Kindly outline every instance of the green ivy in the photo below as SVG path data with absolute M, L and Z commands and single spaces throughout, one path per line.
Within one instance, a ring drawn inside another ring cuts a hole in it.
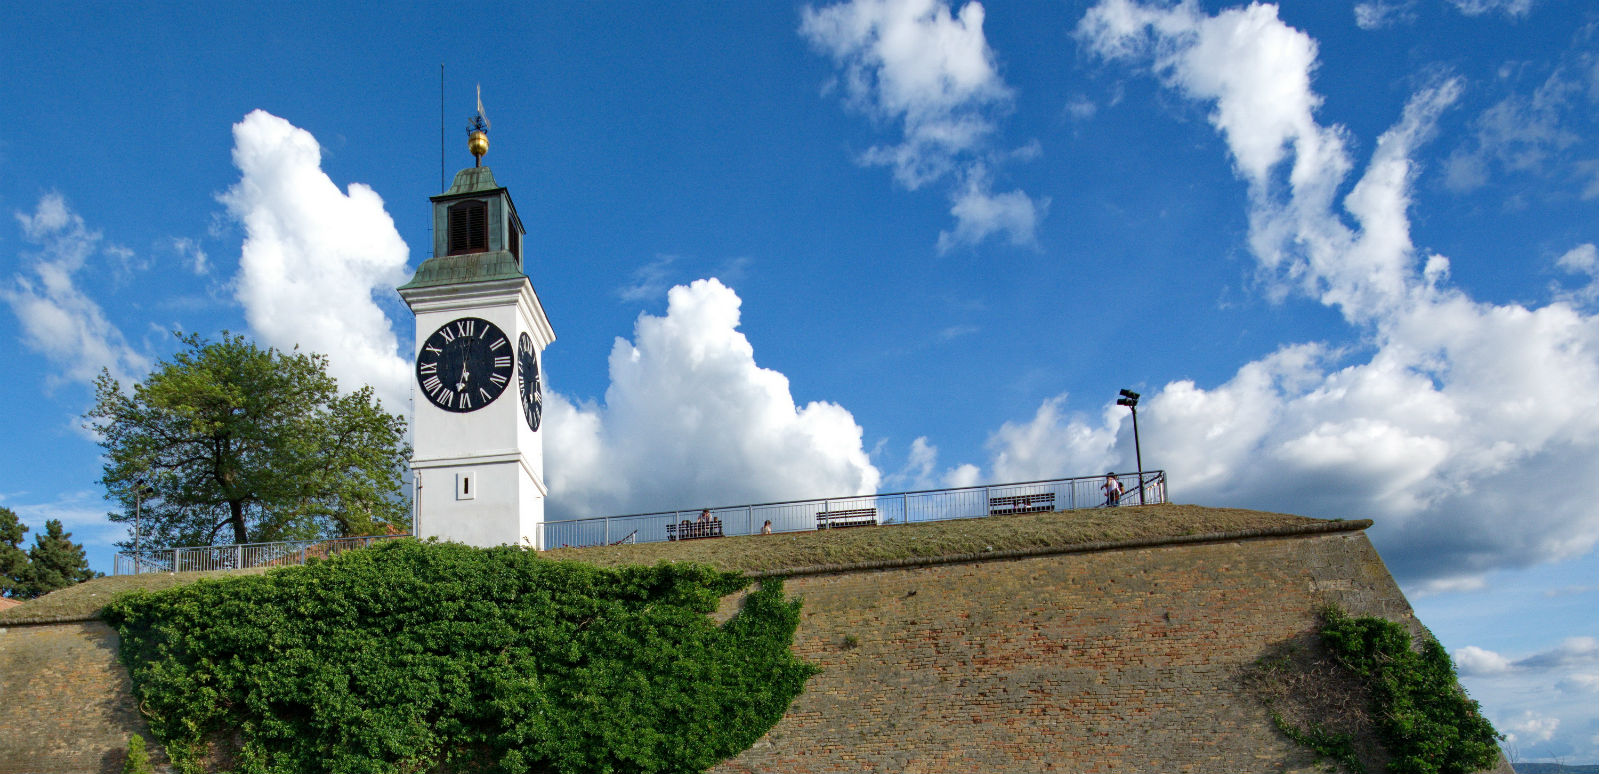
M 1317 762 L 1327 761 L 1355 774 L 1364 774 L 1365 768 L 1355 749 L 1352 737 L 1348 734 L 1334 732 L 1314 723 L 1305 729 L 1299 728 L 1285 720 L 1282 716 L 1274 712 L 1271 717 L 1275 725 L 1285 736 L 1309 749 L 1315 754 Z
M 120 597 L 103 614 L 122 636 L 122 655 L 151 728 L 181 772 L 195 772 L 211 742 L 239 744 L 233 765 L 242 774 L 336 772 L 687 772 L 702 771 L 750 746 L 779 720 L 815 670 L 788 649 L 798 623 L 799 602 L 784 599 L 780 581 L 766 581 L 746 598 L 742 611 L 719 627 L 709 616 L 722 597 L 748 586 L 747 578 L 691 563 L 611 569 L 551 560 L 517 548 L 484 549 L 402 540 L 303 567 Z
M 1467 774 L 1492 768 L 1498 761 L 1498 734 L 1457 682 L 1453 665 L 1444 647 L 1430 637 L 1418 652 L 1412 648 L 1412 638 L 1404 626 L 1376 617 L 1351 618 L 1335 607 L 1325 611 L 1321 638 L 1344 666 L 1363 679 L 1371 692 L 1376 732 L 1390 757 L 1388 769 L 1395 774 Z

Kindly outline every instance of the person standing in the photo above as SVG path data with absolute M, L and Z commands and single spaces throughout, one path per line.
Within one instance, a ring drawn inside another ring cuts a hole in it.
M 1124 491 L 1123 485 L 1114 473 L 1108 472 L 1101 487 L 1106 496 L 1105 507 L 1114 507 L 1120 505 L 1120 498 Z

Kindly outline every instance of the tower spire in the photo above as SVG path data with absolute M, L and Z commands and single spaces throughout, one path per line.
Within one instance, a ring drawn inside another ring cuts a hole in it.
M 485 115 L 481 95 L 481 83 L 477 87 L 477 113 L 469 119 L 469 123 L 467 128 L 469 152 L 475 157 L 475 167 L 481 166 L 481 159 L 487 152 L 489 145 L 487 133 L 491 125 Z

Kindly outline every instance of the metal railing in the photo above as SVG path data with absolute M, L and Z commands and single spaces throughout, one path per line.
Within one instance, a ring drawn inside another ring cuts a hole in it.
M 1070 510 L 1105 507 L 1106 499 L 1101 489 L 1104 475 L 972 487 L 839 497 L 710 508 L 712 517 L 721 521 L 723 536 L 758 534 L 768 520 L 774 533 L 817 530 L 818 514 L 845 511 L 872 511 L 871 518 L 879 524 L 908 524 L 1045 510 Z M 669 540 L 668 526 L 696 520 L 702 508 L 629 515 L 552 521 L 544 523 L 546 548 L 579 547 L 614 544 L 626 535 L 630 542 L 663 542 Z M 1167 503 L 1165 471 L 1145 471 L 1142 487 L 1146 504 Z M 1137 473 L 1117 474 L 1128 490 L 1121 496 L 1120 506 L 1139 505 L 1141 496 Z
M 377 542 L 410 535 L 384 535 L 314 540 L 155 549 L 118 553 L 114 559 L 113 575 L 119 575 L 241 569 L 245 568 L 286 566 L 303 564 L 309 559 L 331 558 L 345 551 L 367 547 Z
M 881 525 L 908 524 L 1019 513 L 1106 507 L 1102 475 L 960 488 L 837 497 L 712 508 L 711 515 L 722 522 L 722 536 L 757 535 L 768 521 L 774 533 L 817 530 L 818 514 L 852 512 L 848 522 L 871 521 Z M 315 540 L 153 549 L 116 554 L 112 574 L 165 573 L 298 565 L 407 535 L 385 535 Z M 545 522 L 545 546 L 553 548 L 669 541 L 668 526 L 695 520 L 702 508 L 630 515 Z M 1141 487 L 1145 504 L 1167 503 L 1165 471 L 1145 471 L 1143 483 L 1128 488 L 1119 504 L 1123 506 L 1139 504 Z M 1118 474 L 1124 482 L 1136 481 L 1138 473 Z

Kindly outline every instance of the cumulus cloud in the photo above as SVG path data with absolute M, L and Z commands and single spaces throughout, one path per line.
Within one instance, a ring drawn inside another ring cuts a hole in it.
M 101 307 L 79 287 L 78 274 L 98 258 L 111 265 L 125 265 L 129 257 L 123 248 L 103 245 L 101 232 L 89 229 L 59 194 L 51 193 L 42 196 L 32 214 L 15 213 L 25 240 L 35 248 L 20 255 L 24 270 L 0 288 L 0 295 L 19 320 L 21 341 L 30 349 L 45 356 L 57 370 L 49 382 L 91 382 L 104 369 L 125 385 L 141 377 L 150 365 L 146 357 L 129 346 L 121 331 L 107 319 Z
M 234 292 L 256 337 L 265 344 L 284 349 L 296 347 L 328 356 L 330 372 L 346 391 L 370 384 L 390 411 L 409 405 L 410 363 L 400 355 L 394 328 L 376 300 L 407 280 L 407 250 L 379 196 L 367 186 L 354 182 L 343 193 L 320 168 L 321 150 L 313 135 L 281 118 L 256 109 L 234 126 L 233 160 L 242 176 L 221 198 L 230 216 L 246 230 Z
M 1451 654 L 1460 674 L 1476 676 L 1503 674 L 1511 670 L 1512 666 L 1509 660 L 1496 652 L 1468 645 L 1456 650 Z
M 1345 128 L 1320 124 L 1314 115 L 1322 100 L 1311 89 L 1316 43 L 1276 18 L 1276 8 L 1259 4 L 1207 16 L 1193 4 L 1151 7 L 1123 0 L 1106 0 L 1086 14 L 1077 34 L 1098 55 L 1147 67 L 1169 87 L 1212 108 L 1210 122 L 1225 138 L 1237 172 L 1249 185 L 1250 244 L 1271 293 L 1301 293 L 1341 311 L 1356 338 L 1355 344 L 1292 343 L 1242 367 L 1227 382 L 1209 387 L 1178 379 L 1150 392 L 1141 406 L 1146 464 L 1170 471 L 1172 492 L 1182 501 L 1230 504 L 1328 517 L 1375 517 L 1374 535 L 1400 580 L 1421 591 L 1473 587 L 1487 570 L 1569 557 L 1593 549 L 1597 514 L 1592 475 L 1600 461 L 1594 429 L 1600 421 L 1600 346 L 1594 309 L 1559 297 L 1538 308 L 1480 303 L 1449 284 L 1449 259 L 1420 253 L 1411 242 L 1409 212 L 1417 166 L 1411 158 L 1462 89 L 1455 80 L 1418 89 L 1352 185 Z M 1098 417 L 1069 413 L 1059 395 L 1044 402 L 1030 421 L 1004 424 L 990 439 L 989 481 L 1024 480 L 1132 467 L 1127 411 L 1107 406 Z M 1560 265 L 1585 265 L 1589 254 L 1580 250 Z
M 832 402 L 796 406 L 785 375 L 757 365 L 751 344 L 738 329 L 741 301 L 735 292 L 714 278 L 671 288 L 665 316 L 639 315 L 632 342 L 617 338 L 609 359 L 610 382 L 603 403 L 577 401 L 557 393 L 546 398 L 547 448 L 553 450 L 546 464 L 550 484 L 549 519 L 628 513 L 674 507 L 693 508 L 877 491 L 881 476 L 862 447 L 862 431 L 848 411 Z
M 939 249 L 974 244 L 992 234 L 1005 233 L 1014 244 L 1032 244 L 1035 225 L 1048 202 L 1034 202 L 1021 190 L 992 195 L 984 161 L 997 130 L 996 118 L 1011 106 L 1012 92 L 1000 76 L 983 30 L 985 10 L 978 2 L 967 2 L 954 16 L 943 0 L 856 0 L 820 8 L 804 7 L 800 34 L 840 66 L 845 102 L 877 122 L 901 126 L 900 143 L 869 148 L 860 158 L 864 163 L 891 167 L 896 181 L 911 191 L 953 175 L 960 180 L 952 196 L 958 228 L 940 235 Z

